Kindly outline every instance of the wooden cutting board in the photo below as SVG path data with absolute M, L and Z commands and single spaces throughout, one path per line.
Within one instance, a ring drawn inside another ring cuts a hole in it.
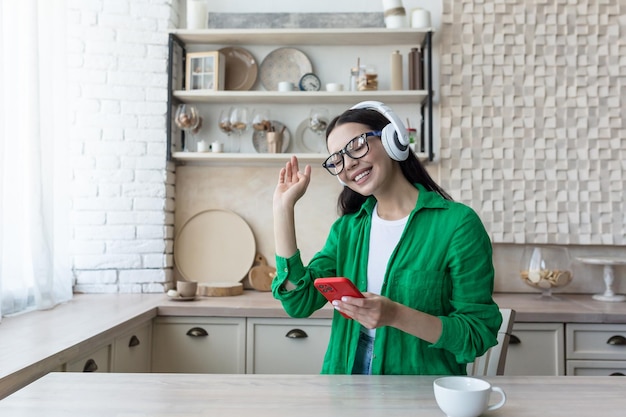
M 237 285 L 247 274 L 253 262 L 256 251 L 255 237 L 250 227 L 243 218 L 231 211 L 222 209 L 207 209 L 196 214 L 186 221 L 176 235 L 174 243 L 174 262 L 177 269 L 185 280 L 208 284 L 229 282 Z
M 243 293 L 243 285 L 240 283 L 232 283 L 228 282 L 220 283 L 214 282 L 216 283 L 205 283 L 199 284 L 198 289 L 198 294 L 203 296 L 212 297 L 220 297 L 242 295 Z
M 248 274 L 248 280 L 252 288 L 258 291 L 271 291 L 271 286 L 273 279 L 276 275 L 276 268 L 269 266 L 265 258 L 262 254 L 258 253 L 255 259 L 255 265 L 250 270 Z

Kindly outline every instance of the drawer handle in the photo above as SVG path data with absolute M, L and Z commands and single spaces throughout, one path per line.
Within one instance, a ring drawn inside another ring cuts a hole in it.
M 305 331 L 304 331 L 300 329 L 292 329 L 287 333 L 285 337 L 294 339 L 307 338 L 308 336 Z
M 625 374 L 620 372 L 615 372 L 613 373 L 612 373 L 608 376 L 625 376 Z
M 85 364 L 83 370 L 83 372 L 95 372 L 99 369 L 98 368 L 97 364 L 94 359 L 88 359 Z
M 516 335 L 512 334 L 510 335 L 509 344 L 521 344 L 521 340 Z
M 610 345 L 622 346 L 626 345 L 626 338 L 620 335 L 617 335 L 610 337 L 606 343 Z
M 199 327 L 195 327 L 193 328 L 192 328 L 185 334 L 192 337 L 204 337 L 208 336 L 208 332 L 204 329 Z
M 138 336 L 134 335 L 130 338 L 129 342 L 128 347 L 134 347 L 140 345 L 140 340 L 136 337 Z

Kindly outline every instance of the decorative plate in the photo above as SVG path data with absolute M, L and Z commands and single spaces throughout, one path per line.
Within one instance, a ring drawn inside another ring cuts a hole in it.
M 285 47 L 286 48 L 279 48 L 269 53 L 261 63 L 259 75 L 262 83 L 266 90 L 271 91 L 276 91 L 279 82 L 284 81 L 288 81 L 298 86 L 301 78 L 304 74 L 312 72 L 312 65 L 308 57 L 301 51 L 297 49 Z
M 256 246 L 254 234 L 245 220 L 232 211 L 219 209 L 211 209 L 197 213 L 185 222 L 176 235 L 174 243 L 174 259 L 176 267 L 185 280 L 202 283 L 225 282 L 238 283 L 246 276 L 254 261 L 256 252 Z
M 265 131 L 254 130 L 252 137 L 253 146 L 257 153 L 268 153 L 268 149 Z M 289 145 L 291 137 L 290 131 L 286 127 L 283 133 L 282 144 L 282 153 L 285 153 Z M 271 123 L 276 129 L 276 131 L 280 131 L 285 125 L 280 122 L 272 120 Z
M 299 145 L 298 148 L 302 149 L 303 151 L 311 153 L 322 153 L 326 152 L 325 140 L 325 134 L 318 134 L 312 131 L 309 127 L 309 118 L 305 118 L 299 125 L 296 131 L 296 140 Z
M 225 90 L 235 90 L 239 91 L 250 90 L 256 81 L 258 73 L 258 67 L 257 62 L 249 51 L 240 47 L 225 47 L 218 50 L 224 54 L 225 60 Z

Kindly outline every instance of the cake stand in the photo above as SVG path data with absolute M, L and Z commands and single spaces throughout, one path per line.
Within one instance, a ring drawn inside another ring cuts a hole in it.
M 613 290 L 614 272 L 613 267 L 617 265 L 626 265 L 626 259 L 610 257 L 578 257 L 577 260 L 583 263 L 593 265 L 603 265 L 603 278 L 606 286 L 604 294 L 596 294 L 592 296 L 593 299 L 601 301 L 616 302 L 620 302 L 626 300 L 626 296 L 615 294 Z

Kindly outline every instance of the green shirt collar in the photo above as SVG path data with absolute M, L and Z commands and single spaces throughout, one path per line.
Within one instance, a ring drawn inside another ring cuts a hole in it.
M 427 190 L 422 184 L 416 183 L 414 185 L 419 191 L 418 200 L 414 209 L 413 213 L 423 208 L 439 208 L 444 209 L 449 207 L 449 201 L 444 198 L 436 192 Z M 357 216 L 366 215 L 371 216 L 376 203 L 376 198 L 373 196 L 369 196 L 357 213 Z

